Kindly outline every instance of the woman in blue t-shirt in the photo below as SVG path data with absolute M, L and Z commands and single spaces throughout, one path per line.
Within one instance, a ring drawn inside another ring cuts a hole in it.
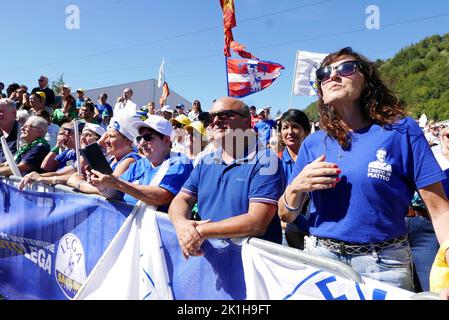
M 419 191 L 430 212 L 435 230 L 440 243 L 449 239 L 449 205 L 440 182 L 446 177 L 438 165 L 422 132 L 415 120 L 408 118 L 398 100 L 386 87 L 380 79 L 373 63 L 349 48 L 344 48 L 338 52 L 328 55 L 316 72 L 319 101 L 318 106 L 321 130 L 307 137 L 302 144 L 293 173 L 294 178 L 280 199 L 279 214 L 282 220 L 289 222 L 296 218 L 303 203 L 310 196 L 311 200 L 309 226 L 311 236 L 305 244 L 307 251 L 346 263 L 362 275 L 388 284 L 410 290 L 412 289 L 412 277 L 410 247 L 406 236 L 407 232 L 404 218 L 415 190 Z
M 294 178 L 292 175 L 294 166 L 299 152 L 299 149 L 305 137 L 310 134 L 311 128 L 309 120 L 307 116 L 303 111 L 295 109 L 289 109 L 287 112 L 283 113 L 279 121 L 279 125 L 278 127 L 282 143 L 285 147 L 283 151 L 281 160 L 286 180 L 287 182 Z M 300 249 L 304 249 L 304 237 L 308 232 L 308 223 L 305 214 L 309 203 L 305 203 L 300 213 L 293 223 L 284 223 L 283 228 L 285 232 L 285 239 L 289 246 Z

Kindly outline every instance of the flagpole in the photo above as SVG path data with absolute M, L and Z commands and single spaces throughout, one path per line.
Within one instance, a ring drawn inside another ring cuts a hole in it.
M 228 68 L 227 61 L 228 57 L 226 55 L 225 57 L 225 61 L 226 77 L 227 90 L 227 94 L 228 98 L 230 96 L 229 93 L 229 85 L 228 72 Z
M 299 50 L 296 51 L 295 60 L 295 66 L 294 70 L 293 75 L 292 85 L 290 98 L 289 109 L 293 108 L 292 107 L 292 102 L 294 87 L 295 81 L 297 70 L 298 54 Z

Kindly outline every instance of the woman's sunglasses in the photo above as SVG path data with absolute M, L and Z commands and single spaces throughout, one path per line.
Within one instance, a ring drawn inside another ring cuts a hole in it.
M 339 76 L 343 76 L 346 77 L 351 75 L 354 74 L 357 69 L 359 65 L 359 61 L 346 61 L 336 66 L 327 66 L 319 68 L 316 72 L 316 79 L 321 83 L 326 81 L 330 79 L 333 70 L 336 70 L 336 72 Z

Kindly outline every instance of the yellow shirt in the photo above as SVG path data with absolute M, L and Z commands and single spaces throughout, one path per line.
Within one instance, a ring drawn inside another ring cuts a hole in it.
M 433 292 L 438 293 L 444 288 L 449 288 L 449 268 L 448 261 L 446 261 L 446 252 L 449 247 L 449 240 L 441 245 L 439 250 L 435 258 L 430 274 L 430 291 Z

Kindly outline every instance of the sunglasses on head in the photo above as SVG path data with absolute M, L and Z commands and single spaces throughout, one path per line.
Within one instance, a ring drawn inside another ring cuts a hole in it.
M 136 140 L 138 144 L 140 143 L 142 139 L 146 142 L 150 142 L 154 137 L 155 135 L 150 133 L 146 133 L 148 134 L 145 134 L 141 136 L 137 136 L 136 139 Z
M 336 66 L 326 66 L 319 68 L 316 72 L 316 79 L 321 83 L 326 81 L 330 79 L 333 70 L 336 70 L 336 72 L 339 76 L 343 76 L 346 77 L 351 75 L 354 74 L 357 69 L 359 65 L 359 61 L 346 61 Z

